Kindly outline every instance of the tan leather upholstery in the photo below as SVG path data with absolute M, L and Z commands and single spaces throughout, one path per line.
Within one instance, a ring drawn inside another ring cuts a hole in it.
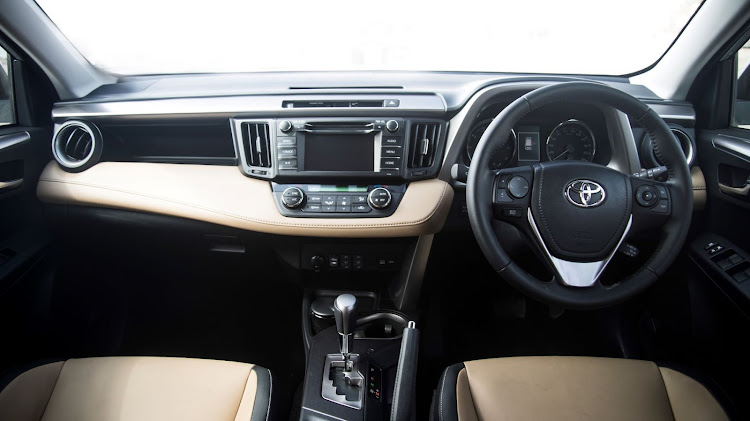
M 721 407 L 706 388 L 693 379 L 673 370 L 659 367 L 652 362 L 635 360 L 579 357 L 513 357 L 464 362 L 465 368 L 458 372 L 455 386 L 456 412 L 460 421 L 489 420 L 671 420 L 681 421 L 728 419 Z M 441 414 L 438 419 L 452 419 L 447 414 Z
M 707 200 L 706 181 L 703 173 L 700 167 L 695 166 L 691 168 L 691 176 L 693 192 L 694 206 L 694 210 L 704 210 Z
M 37 367 L 22 374 L 11 382 L 0 394 L 0 419 L 22 421 L 49 421 L 68 420 L 85 421 L 216 420 L 250 420 L 258 387 L 258 372 L 249 364 L 222 361 L 179 358 L 133 357 L 108 357 L 102 358 L 74 359 Z M 267 416 L 267 408 L 258 408 L 260 413 Z
M 192 219 L 254 231 L 286 235 L 328 237 L 395 237 L 416 236 L 435 233 L 442 228 L 452 203 L 453 190 L 449 184 L 437 179 L 419 181 L 410 183 L 396 211 L 389 218 L 289 218 L 281 215 L 274 201 L 269 182 L 245 177 L 236 167 L 224 166 L 112 162 L 100 163 L 81 173 L 67 173 L 53 160 L 47 166 L 40 177 L 37 189 L 38 199 L 49 203 L 96 206 L 148 212 Z

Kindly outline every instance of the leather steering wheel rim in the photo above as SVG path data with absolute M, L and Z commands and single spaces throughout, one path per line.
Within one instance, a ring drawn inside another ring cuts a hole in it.
M 690 171 L 679 144 L 664 121 L 646 104 L 623 92 L 605 85 L 591 82 L 566 82 L 539 88 L 520 97 L 504 109 L 491 123 L 478 143 L 467 181 L 467 206 L 472 229 L 479 245 L 492 267 L 507 281 L 528 296 L 543 302 L 570 308 L 590 309 L 614 305 L 639 293 L 654 283 L 673 263 L 684 243 L 691 220 L 693 201 Z M 610 106 L 626 114 L 631 121 L 645 128 L 653 139 L 654 153 L 668 169 L 668 185 L 671 202 L 671 212 L 662 226 L 660 242 L 647 262 L 629 277 L 611 286 L 604 286 L 597 282 L 595 288 L 573 288 L 556 281 L 544 282 L 529 274 L 510 258 L 499 241 L 492 226 L 494 173 L 489 170 L 490 152 L 507 140 L 507 134 L 528 113 L 545 105 L 564 101 L 574 97 L 576 102 Z

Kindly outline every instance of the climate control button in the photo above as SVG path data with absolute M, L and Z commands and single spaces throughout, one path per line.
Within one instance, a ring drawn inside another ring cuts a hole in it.
M 368 201 L 371 207 L 377 209 L 384 209 L 389 206 L 392 200 L 392 196 L 389 190 L 382 187 L 378 187 L 371 191 L 368 197 Z
M 297 187 L 289 187 L 282 192 L 281 200 L 282 204 L 287 208 L 292 209 L 298 208 L 304 204 L 305 194 L 303 190 Z

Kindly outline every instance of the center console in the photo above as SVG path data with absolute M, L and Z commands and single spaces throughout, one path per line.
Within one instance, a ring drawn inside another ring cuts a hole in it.
M 370 218 L 387 217 L 394 213 L 410 182 L 435 177 L 439 169 L 443 153 L 447 126 L 444 121 L 431 119 L 413 119 L 395 117 L 319 117 L 280 119 L 258 119 L 232 118 L 231 124 L 241 171 L 248 176 L 272 181 L 273 196 L 280 214 L 292 218 Z
M 396 313 L 377 312 L 360 318 L 358 299 L 355 295 L 346 293 L 334 297 L 319 297 L 311 308 L 313 317 L 335 319 L 335 326 L 319 325 L 317 334 L 311 338 L 305 377 L 300 420 L 358 420 L 367 421 L 384 420 L 405 421 L 414 419 L 414 404 L 416 361 L 418 349 L 417 332 L 415 325 Z

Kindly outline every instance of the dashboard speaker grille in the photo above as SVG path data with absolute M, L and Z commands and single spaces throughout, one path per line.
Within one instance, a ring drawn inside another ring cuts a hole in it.
M 271 168 L 271 155 L 270 132 L 269 124 L 265 123 L 245 123 L 243 126 L 243 140 L 245 156 L 248 165 L 258 167 Z

